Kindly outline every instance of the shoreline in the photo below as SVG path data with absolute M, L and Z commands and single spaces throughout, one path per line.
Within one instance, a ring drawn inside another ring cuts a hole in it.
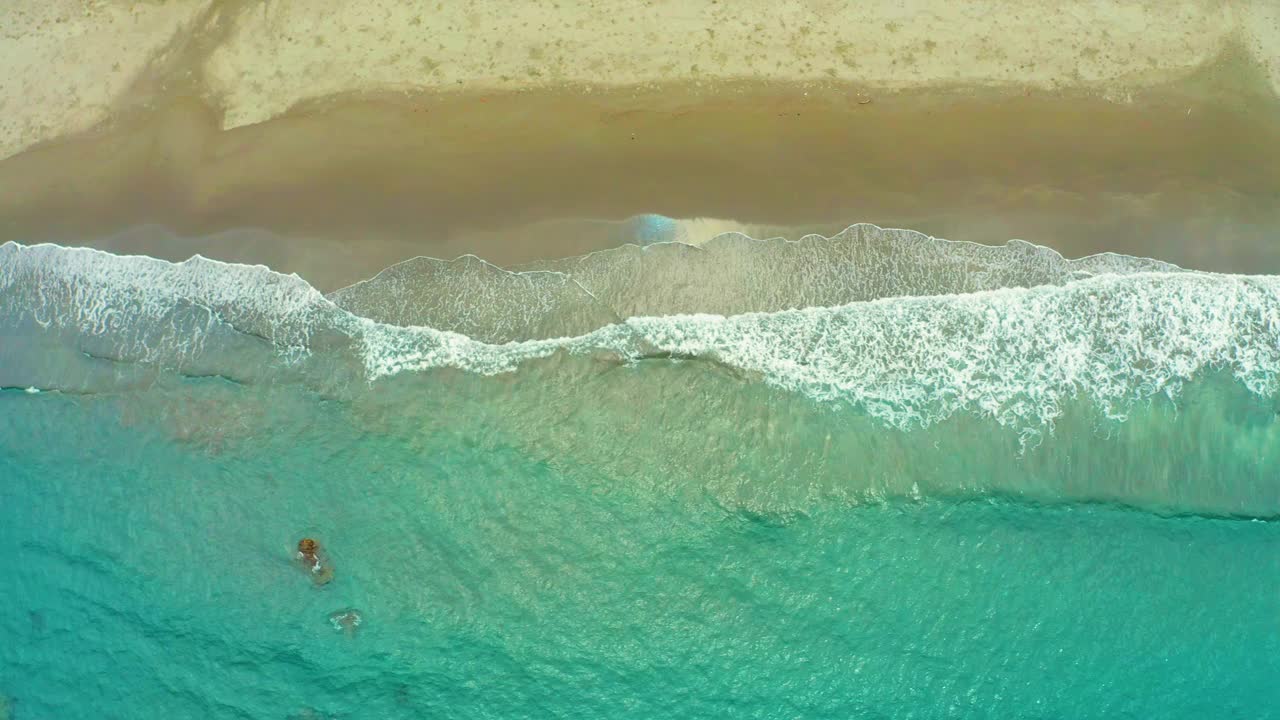
M 108 130 L 38 148 L 0 162 L 0 240 L 109 246 L 125 253 L 154 244 L 168 260 L 183 252 L 270 265 L 332 290 L 415 254 L 446 258 L 471 253 L 503 267 L 607 248 L 608 233 L 574 231 L 577 221 L 614 221 L 649 212 L 680 218 L 712 218 L 779 229 L 835 231 L 858 221 L 907 228 L 950 239 L 1000 244 L 1014 237 L 1054 248 L 1070 258 L 1105 251 L 1156 257 L 1191 268 L 1227 271 L 1280 271 L 1280 252 L 1272 241 L 1280 227 L 1280 125 L 1267 103 L 1242 95 L 1172 87 L 1125 105 L 1078 93 L 901 93 L 869 96 L 842 85 L 808 90 L 747 82 L 710 94 L 690 87 L 629 88 L 587 95 L 569 89 L 498 94 L 445 93 L 330 99 L 257 125 L 221 131 L 214 110 L 191 98 L 119 121 Z M 184 242 L 120 238 L 122 231 L 151 224 L 168 228 Z M 229 243 L 227 230 L 254 229 Z

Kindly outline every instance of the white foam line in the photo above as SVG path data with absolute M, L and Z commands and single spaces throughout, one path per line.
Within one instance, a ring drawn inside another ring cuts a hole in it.
M 335 331 L 358 341 L 369 382 L 402 372 L 448 367 L 484 374 L 511 372 L 525 362 L 563 351 L 584 354 L 606 351 L 631 359 L 652 351 L 706 358 L 762 375 L 766 382 L 826 402 L 854 405 L 894 426 L 927 425 L 963 411 L 989 416 L 1007 425 L 1033 427 L 1051 424 L 1066 399 L 1084 393 L 1120 416 L 1131 401 L 1160 393 L 1175 395 L 1186 381 L 1211 368 L 1229 369 L 1250 391 L 1274 394 L 1280 365 L 1280 278 L 1191 272 L 1141 272 L 1124 275 L 1097 275 L 1065 285 L 996 289 L 963 294 L 874 299 L 837 306 L 734 315 L 679 315 L 634 317 L 578 336 L 495 344 L 428 327 L 385 325 L 344 311 L 298 276 L 277 274 L 264 266 L 226 263 L 196 256 L 182 263 L 46 244 L 28 247 L 8 242 L 0 248 L 0 293 L 13 295 L 0 310 L 0 323 L 26 313 L 46 327 L 129 344 L 133 359 L 161 363 L 190 354 L 219 323 L 258 329 L 282 354 L 304 352 L 315 330 Z M 178 305 L 204 308 L 210 313 L 204 324 L 174 325 L 170 315 Z

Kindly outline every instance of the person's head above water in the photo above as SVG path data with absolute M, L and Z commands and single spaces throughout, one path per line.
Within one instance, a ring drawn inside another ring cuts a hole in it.
M 303 538 L 298 543 L 295 561 L 310 571 L 313 579 L 318 585 L 325 585 L 333 579 L 334 571 L 327 558 L 323 558 L 319 555 L 320 547 L 319 542 L 311 538 Z

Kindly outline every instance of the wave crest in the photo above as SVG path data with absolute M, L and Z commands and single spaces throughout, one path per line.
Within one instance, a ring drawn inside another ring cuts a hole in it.
M 1182 383 L 1207 370 L 1226 369 L 1254 393 L 1274 394 L 1280 358 L 1280 298 L 1276 279 L 1185 272 L 1157 261 L 1106 255 L 1069 262 L 1052 250 L 1017 242 L 998 247 L 941 241 L 916 233 L 858 225 L 829 240 L 759 241 L 722 235 L 702 250 L 673 244 L 616 250 L 561 262 L 565 270 L 509 273 L 474 259 L 402 263 L 370 281 L 327 298 L 296 276 L 198 258 L 179 263 L 54 246 L 0 247 L 0 326 L 29 345 L 7 344 L 0 385 L 89 388 L 104 381 L 99 361 L 107 359 L 119 379 L 119 365 L 171 367 L 187 373 L 216 374 L 250 382 L 293 371 L 323 385 L 342 372 L 371 381 L 405 371 L 453 368 L 484 374 L 508 373 L 526 362 L 560 353 L 631 361 L 652 356 L 710 360 L 823 402 L 853 407 L 896 427 L 928 426 L 962 411 L 1032 430 L 1051 424 L 1068 398 L 1090 397 L 1116 418 L 1135 400 L 1162 394 L 1176 395 Z M 732 313 L 689 312 L 715 306 L 747 310 Z M 673 308 L 673 314 L 633 314 L 654 307 Z M 442 318 L 441 327 L 423 326 L 424 319 Z

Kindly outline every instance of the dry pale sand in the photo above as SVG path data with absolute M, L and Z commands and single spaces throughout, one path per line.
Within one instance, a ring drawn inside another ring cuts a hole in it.
M 1118 97 L 1188 75 L 1232 50 L 1248 58 L 1271 95 L 1280 95 L 1280 6 L 1273 0 L 914 0 L 573 0 L 411 3 L 399 0 L 9 0 L 0 4 L 0 159 L 38 143 L 89 128 L 129 109 L 144 108 L 188 93 L 216 108 L 220 128 L 238 127 L 271 119 L 302 102 L 354 92 L 511 91 L 565 87 L 657 87 L 686 83 L 712 88 L 721 82 L 746 80 L 803 85 L 831 81 L 881 91 L 948 87 L 1070 89 Z

